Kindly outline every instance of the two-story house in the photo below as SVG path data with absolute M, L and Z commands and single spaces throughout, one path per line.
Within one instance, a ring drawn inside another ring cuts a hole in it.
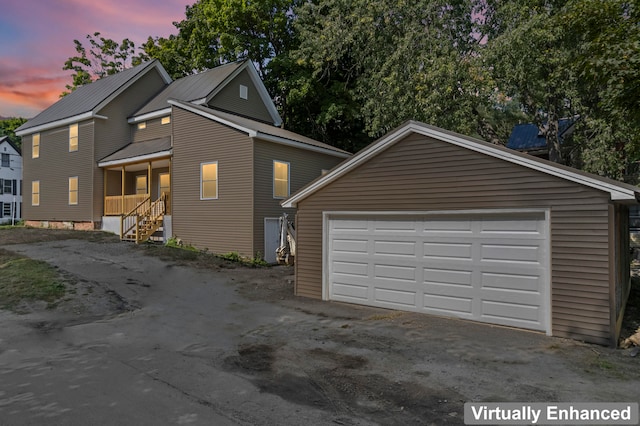
M 2 136 L 0 139 L 0 224 L 13 224 L 21 219 L 21 212 L 22 198 L 21 194 L 22 188 L 22 159 L 20 149 L 9 140 L 8 136 Z
M 280 206 L 281 200 L 351 155 L 347 152 L 280 128 L 282 121 L 252 63 L 246 60 L 231 63 L 173 81 L 158 61 L 151 61 L 81 87 L 27 122 L 15 132 L 23 138 L 24 180 L 30 200 L 24 204 L 24 217 L 29 225 L 111 230 L 124 238 L 142 241 L 163 226 L 165 238 L 175 236 L 192 245 L 215 252 L 235 251 L 248 256 L 260 255 L 273 262 L 277 233 L 277 220 L 286 210 Z

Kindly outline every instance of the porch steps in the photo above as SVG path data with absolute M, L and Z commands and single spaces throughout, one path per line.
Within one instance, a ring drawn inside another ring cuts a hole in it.
M 122 240 L 126 241 L 137 242 L 144 242 L 148 240 L 157 241 L 163 241 L 162 229 L 163 221 L 162 219 L 151 220 L 149 219 L 144 219 L 140 221 L 139 230 L 139 236 L 136 232 L 135 228 L 129 233 L 123 236 Z

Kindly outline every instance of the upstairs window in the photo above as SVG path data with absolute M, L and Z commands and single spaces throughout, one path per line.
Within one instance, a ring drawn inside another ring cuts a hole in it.
M 248 98 L 248 87 L 244 85 L 240 84 L 242 85 L 239 85 L 239 95 L 241 99 L 243 99 L 247 100 Z
M 69 152 L 74 152 L 78 150 L 78 125 L 77 123 L 69 126 Z
M 1 156 L 1 162 L 0 166 L 3 167 L 10 167 L 10 155 L 5 153 L 2 153 Z
M 34 133 L 32 137 L 32 158 L 39 158 L 40 137 L 40 133 Z
M 78 203 L 78 177 L 70 177 L 69 180 L 69 205 L 77 205 Z
M 146 122 L 139 122 L 137 126 L 138 130 L 141 130 L 146 129 Z
M 39 206 L 40 196 L 40 181 L 32 181 L 32 206 Z
M 212 162 L 210 163 L 201 163 L 201 199 L 218 199 L 218 162 Z
M 161 118 L 161 124 L 164 125 L 169 124 L 171 122 L 171 118 L 170 116 L 166 116 Z
M 273 198 L 285 198 L 289 197 L 289 163 L 280 161 L 273 161 Z

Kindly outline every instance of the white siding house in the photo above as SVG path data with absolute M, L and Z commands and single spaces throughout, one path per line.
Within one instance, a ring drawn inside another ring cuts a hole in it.
M 6 136 L 0 138 L 0 224 L 10 224 L 21 220 L 22 204 L 22 158 L 20 149 L 13 144 Z

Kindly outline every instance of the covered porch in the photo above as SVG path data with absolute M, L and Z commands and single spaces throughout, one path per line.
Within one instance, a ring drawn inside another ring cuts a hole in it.
M 101 160 L 98 164 L 103 170 L 104 193 L 103 204 L 103 224 L 107 223 L 111 231 L 117 233 L 118 227 L 121 238 L 138 242 L 151 238 L 162 227 L 166 215 L 171 215 L 171 150 L 170 137 L 150 141 L 133 143 Z

